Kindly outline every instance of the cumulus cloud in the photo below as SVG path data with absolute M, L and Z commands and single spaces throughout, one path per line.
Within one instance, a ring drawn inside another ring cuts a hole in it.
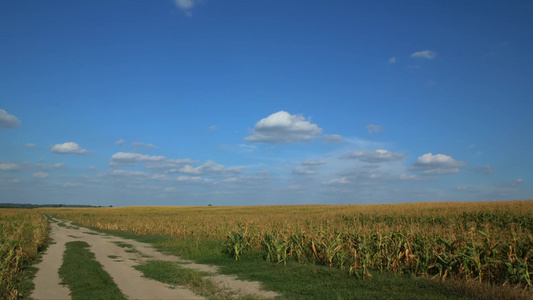
M 109 165 L 113 166 L 134 165 L 141 162 L 157 162 L 165 160 L 166 156 L 152 156 L 135 153 L 118 152 L 112 155 Z
M 308 167 L 304 167 L 298 166 L 292 170 L 292 173 L 298 175 L 312 175 L 316 174 L 316 170 L 313 169 Z
M 14 128 L 19 127 L 21 123 L 20 122 L 16 116 L 10 114 L 4 110 L 0 108 L 0 128 Z
M 44 172 L 37 172 L 33 174 L 32 177 L 36 178 L 45 179 L 43 178 L 48 178 L 49 176 L 49 174 Z
M 251 142 L 278 143 L 287 143 L 311 141 L 321 135 L 322 129 L 315 124 L 313 124 L 300 115 L 292 115 L 284 111 L 279 111 L 263 119 L 256 123 L 255 127 L 252 131 L 252 135 L 244 138 L 244 140 Z
M 0 163 L 0 171 L 18 171 L 20 168 L 21 167 L 17 164 L 13 163 Z
M 415 52 L 410 56 L 413 58 L 431 59 L 432 59 L 436 57 L 437 54 L 433 51 L 429 50 L 422 50 L 424 51 L 419 51 Z
M 310 166 L 319 165 L 325 164 L 327 162 L 324 160 L 303 160 L 301 164 L 304 165 Z
M 369 135 L 380 132 L 382 129 L 383 128 L 379 125 L 371 124 L 367 124 L 369 125 L 366 125 L 367 130 Z
M 119 139 L 116 143 L 116 145 L 121 146 L 123 146 L 125 142 L 125 140 L 123 139 Z
M 344 140 L 341 135 L 335 134 L 330 134 L 332 135 L 325 134 L 324 136 L 326 145 L 327 144 L 332 143 L 343 143 L 344 141 Z
M 493 174 L 494 170 L 493 169 L 490 165 L 481 165 L 483 166 L 478 166 L 470 168 L 469 170 L 474 172 L 482 174 L 487 175 Z
M 442 154 L 438 154 L 434 155 L 430 152 L 419 157 L 415 162 L 410 169 L 414 171 L 420 171 L 426 175 L 442 175 L 455 174 L 459 172 L 461 167 L 463 167 L 468 163 L 460 161 L 457 161 L 450 156 Z
M 405 155 L 405 153 L 396 153 L 385 150 L 379 149 L 374 151 L 364 151 L 354 152 L 344 156 L 341 158 L 350 159 L 356 159 L 364 162 L 371 163 L 377 163 L 389 161 L 393 161 L 402 159 Z
M 77 143 L 71 142 L 67 142 L 62 144 L 57 144 L 52 147 L 51 150 L 53 153 L 62 154 L 76 154 L 83 155 L 88 154 L 87 150 L 80 147 Z

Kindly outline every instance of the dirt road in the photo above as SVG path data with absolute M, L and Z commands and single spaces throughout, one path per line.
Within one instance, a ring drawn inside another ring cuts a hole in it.
M 43 257 L 42 262 L 37 265 L 38 270 L 34 280 L 35 288 L 31 297 L 35 299 L 70 299 L 70 292 L 68 287 L 61 285 L 61 280 L 57 272 L 61 266 L 66 243 L 72 241 L 86 241 L 90 246 L 90 251 L 94 253 L 96 259 L 113 279 L 123 294 L 130 299 L 205 299 L 187 289 L 178 287 L 171 287 L 163 283 L 143 277 L 141 272 L 132 267 L 136 265 L 151 260 L 173 261 L 179 263 L 183 267 L 207 272 L 212 274 L 208 279 L 222 288 L 231 290 L 236 295 L 254 295 L 266 298 L 272 298 L 278 295 L 274 292 L 261 290 L 259 282 L 240 281 L 230 276 L 217 274 L 217 268 L 213 266 L 197 264 L 175 256 L 163 254 L 153 249 L 151 245 L 127 239 L 106 235 L 81 227 L 72 226 L 69 222 L 58 220 L 52 220 L 50 235 L 54 243 L 49 246 Z M 126 252 L 127 248 L 119 247 L 116 243 L 126 243 L 132 245 L 138 251 L 134 253 Z

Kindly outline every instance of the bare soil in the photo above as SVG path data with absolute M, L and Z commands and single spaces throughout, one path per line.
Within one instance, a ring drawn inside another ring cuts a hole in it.
M 147 278 L 143 277 L 141 272 L 135 269 L 134 266 L 150 260 L 159 260 L 177 262 L 182 267 L 206 272 L 213 275 L 206 277 L 220 287 L 231 291 L 237 296 L 253 295 L 263 298 L 272 298 L 278 296 L 276 292 L 262 290 L 260 282 L 243 281 L 231 276 L 217 274 L 217 266 L 198 264 L 185 260 L 173 255 L 167 255 L 157 251 L 149 244 L 99 233 L 86 228 L 73 226 L 68 222 L 56 219 L 50 225 L 51 229 L 50 234 L 53 241 L 44 254 L 40 263 L 36 265 L 38 269 L 34 280 L 35 288 L 31 297 L 35 299 L 70 299 L 70 292 L 68 287 L 61 285 L 61 280 L 57 272 L 61 266 L 66 243 L 72 241 L 86 241 L 90 246 L 90 251 L 94 253 L 96 259 L 109 274 L 125 296 L 130 299 L 205 299 L 182 287 L 171 287 L 166 284 Z M 121 247 L 116 243 L 124 243 L 133 245 L 136 251 L 127 252 L 128 248 Z M 57 222 L 64 222 L 66 226 L 59 226 Z

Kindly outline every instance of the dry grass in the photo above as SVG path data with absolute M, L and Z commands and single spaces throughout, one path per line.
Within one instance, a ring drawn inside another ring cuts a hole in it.
M 0 209 L 0 294 L 2 298 L 11 299 L 17 299 L 20 295 L 18 289 L 19 284 L 18 280 L 24 267 L 32 263 L 36 258 L 40 249 L 44 246 L 47 238 L 47 222 L 46 218 L 36 211 L 24 209 Z

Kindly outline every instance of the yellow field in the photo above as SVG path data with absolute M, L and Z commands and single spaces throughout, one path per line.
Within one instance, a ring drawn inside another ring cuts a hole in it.
M 10 299 L 16 299 L 19 295 L 17 288 L 17 277 L 20 273 L 23 267 L 30 264 L 37 256 L 38 252 L 43 246 L 47 237 L 47 221 L 45 217 L 37 211 L 26 209 L 0 209 L 0 295 L 5 298 Z
M 227 251 L 238 259 L 243 251 L 256 250 L 264 251 L 267 260 L 282 263 L 292 260 L 326 265 L 345 269 L 351 274 L 364 277 L 371 276 L 368 270 L 377 270 L 445 278 L 471 279 L 483 282 L 528 286 L 532 286 L 533 236 L 533 201 L 523 201 L 468 203 L 422 203 L 387 205 L 299 206 L 219 207 L 139 207 L 117 208 L 48 208 L 41 211 L 88 226 L 113 230 L 130 231 L 138 234 L 169 235 L 178 238 L 218 239 L 226 241 Z

